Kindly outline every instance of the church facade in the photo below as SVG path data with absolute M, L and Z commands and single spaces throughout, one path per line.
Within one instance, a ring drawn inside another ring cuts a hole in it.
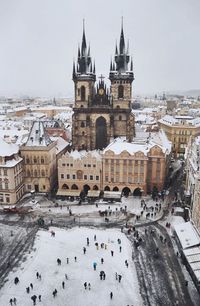
M 130 58 L 128 48 L 125 44 L 124 34 L 122 25 L 121 31 L 119 47 L 116 46 L 114 60 L 111 61 L 109 77 L 111 84 L 109 91 L 102 76 L 96 86 L 96 77 L 95 66 L 90 55 L 90 46 L 88 49 L 86 41 L 85 31 L 83 28 L 83 34 L 81 48 L 78 49 L 78 55 L 77 64 L 73 66 L 73 77 L 75 93 L 75 104 L 73 110 L 74 112 L 72 122 L 72 139 L 73 149 L 80 150 L 88 150 L 103 149 L 117 137 L 123 137 L 130 143 L 135 135 L 134 124 L 134 116 L 132 113 L 131 101 L 132 95 L 132 83 L 134 79 L 132 60 Z

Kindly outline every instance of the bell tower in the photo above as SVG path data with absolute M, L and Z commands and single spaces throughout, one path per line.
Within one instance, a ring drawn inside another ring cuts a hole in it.
M 111 82 L 111 93 L 113 101 L 113 108 L 122 108 L 129 109 L 131 108 L 132 88 L 132 83 L 134 79 L 133 66 L 132 58 L 130 60 L 129 49 L 129 45 L 126 46 L 125 43 L 123 27 L 123 22 L 122 20 L 119 48 L 116 43 L 114 61 L 111 60 L 109 78 Z
M 90 54 L 90 45 L 87 49 L 84 21 L 83 22 L 83 31 L 81 49 L 79 46 L 78 49 L 78 53 L 77 64 L 73 63 L 73 79 L 75 86 L 74 85 L 75 95 L 75 107 L 78 108 L 86 108 L 90 105 L 94 95 L 94 85 L 96 80 L 95 69 L 95 64 L 92 65 L 92 60 Z

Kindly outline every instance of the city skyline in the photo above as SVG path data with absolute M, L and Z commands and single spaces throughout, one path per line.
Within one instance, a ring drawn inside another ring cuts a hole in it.
M 169 1 L 164 4 L 157 0 L 148 1 L 126 0 L 122 2 L 110 0 L 108 4 L 105 0 L 100 2 L 87 0 L 83 2 L 77 2 L 60 0 L 57 4 L 53 0 L 31 1 L 18 0 L 17 2 L 1 0 L 0 39 L 1 44 L 0 55 L 0 95 L 21 95 L 66 97 L 73 98 L 74 94 L 72 76 L 73 59 L 77 59 L 77 48 L 82 38 L 82 22 L 85 18 L 86 38 L 91 50 L 91 55 L 96 64 L 96 76 L 104 75 L 108 84 L 108 78 L 111 58 L 114 54 L 116 42 L 119 42 L 122 15 L 124 19 L 124 31 L 126 43 L 129 39 L 129 48 L 133 61 L 135 80 L 133 84 L 133 96 L 137 94 L 151 94 L 169 91 L 199 89 L 198 78 L 198 72 L 200 68 L 200 62 L 198 58 L 200 50 L 200 45 L 197 39 L 200 28 L 200 22 L 198 15 L 200 4 L 197 0 L 188 1 L 184 0 Z

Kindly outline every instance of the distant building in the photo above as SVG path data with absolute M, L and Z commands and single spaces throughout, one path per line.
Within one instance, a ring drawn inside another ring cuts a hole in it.
M 20 200 L 24 193 L 25 189 L 24 190 L 23 173 L 23 159 L 18 155 L 19 149 L 18 145 L 12 144 L 7 144 L 4 140 L 0 138 L 0 204 L 15 204 L 19 200 Z
M 190 137 L 194 138 L 195 137 L 199 135 L 200 135 L 200 118 L 194 118 L 190 116 L 175 116 L 175 117 L 168 115 L 167 115 L 158 121 L 158 123 L 160 128 L 163 129 L 166 134 L 168 138 L 172 143 L 172 151 L 175 157 L 184 157 L 185 151 L 186 148 L 189 142 Z

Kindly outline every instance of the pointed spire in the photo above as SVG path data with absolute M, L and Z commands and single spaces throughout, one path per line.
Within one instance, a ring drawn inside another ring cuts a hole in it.
M 116 42 L 115 55 L 119 55 L 118 54 L 117 42 Z
M 131 60 L 130 71 L 133 71 L 133 61 L 131 57 Z
M 75 62 L 74 60 L 73 63 L 73 79 L 76 75 Z
M 93 74 L 97 73 L 96 72 L 95 62 L 94 61 L 93 70 Z
M 113 70 L 112 59 L 111 57 L 110 67 L 110 71 L 112 71 Z
M 88 57 L 90 57 L 90 46 L 89 44 L 88 51 Z
M 79 59 L 81 54 L 80 53 L 80 46 L 78 46 L 78 57 Z
M 81 51 L 81 55 L 84 55 L 87 47 L 86 41 L 85 30 L 85 21 L 83 18 L 83 31 L 82 42 Z
M 123 25 L 123 17 L 122 17 L 121 32 L 120 39 L 119 50 L 120 54 L 123 54 L 125 49 L 125 42 L 124 38 Z

